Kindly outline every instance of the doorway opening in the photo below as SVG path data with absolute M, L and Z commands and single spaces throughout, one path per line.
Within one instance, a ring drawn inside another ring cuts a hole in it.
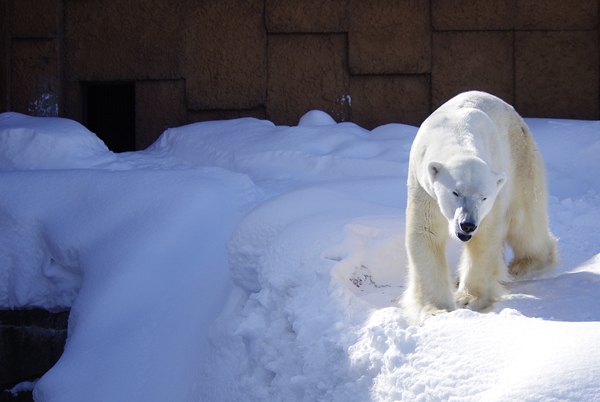
M 134 83 L 112 82 L 87 82 L 82 84 L 83 116 L 83 124 L 103 141 L 111 151 L 118 152 L 135 151 L 135 90 Z

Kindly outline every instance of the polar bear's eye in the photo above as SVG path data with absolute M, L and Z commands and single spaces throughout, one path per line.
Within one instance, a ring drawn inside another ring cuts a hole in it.
M 485 197 L 481 199 L 483 200 L 481 201 L 485 201 L 488 199 Z
M 457 192 L 453 192 L 453 195 L 457 197 L 459 197 L 459 194 Z

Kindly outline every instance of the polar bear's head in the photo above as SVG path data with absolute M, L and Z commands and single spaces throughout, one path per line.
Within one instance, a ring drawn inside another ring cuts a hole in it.
M 466 242 L 470 240 L 472 236 L 476 234 L 481 222 L 491 210 L 499 192 L 507 180 L 507 174 L 493 171 L 487 163 L 476 157 L 464 157 L 460 158 L 454 158 L 444 163 L 433 161 L 428 164 L 428 174 L 433 192 L 442 213 L 449 222 L 450 233 L 457 236 L 461 241 Z

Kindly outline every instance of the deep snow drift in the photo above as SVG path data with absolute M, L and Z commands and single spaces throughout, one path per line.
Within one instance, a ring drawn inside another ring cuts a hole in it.
M 36 401 L 174 400 L 179 401 L 407 401 L 464 400 L 507 401 L 592 400 L 600 398 L 600 193 L 600 122 L 527 119 L 548 168 L 550 227 L 559 240 L 562 263 L 542 278 L 509 284 L 506 297 L 485 314 L 462 310 L 428 320 L 422 328 L 408 327 L 397 304 L 405 282 L 404 217 L 408 155 L 417 127 L 393 124 L 367 131 L 351 123 L 337 124 L 323 112 L 312 111 L 293 128 L 253 119 L 200 123 L 168 130 L 148 150 L 113 155 L 97 137 L 75 122 L 56 118 L 34 118 L 12 113 L 0 114 L 0 229 L 0 308 L 39 306 L 53 311 L 71 307 L 68 342 L 61 360 L 34 387 Z M 457 261 L 460 244 L 448 246 L 450 261 Z

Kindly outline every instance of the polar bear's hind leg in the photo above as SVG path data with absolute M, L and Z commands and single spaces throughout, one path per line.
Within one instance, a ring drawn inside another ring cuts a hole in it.
M 508 269 L 511 276 L 516 279 L 522 279 L 529 278 L 544 271 L 558 263 L 557 240 L 548 232 L 545 233 L 539 234 L 533 238 L 526 238 L 515 236 L 509 236 L 509 244 L 513 249 L 515 255 L 513 259 L 509 264 Z
M 508 219 L 509 224 L 506 239 L 514 253 L 514 257 L 508 266 L 510 275 L 516 279 L 528 278 L 537 274 L 556 264 L 558 260 L 557 240 L 549 230 L 549 222 L 547 212 L 547 195 L 545 180 L 545 170 L 543 162 L 529 129 L 525 126 L 523 130 L 523 135 L 527 140 L 527 151 L 531 156 L 526 166 L 518 166 L 516 179 L 519 183 L 516 187 L 518 193 L 513 198 L 513 202 L 508 212 Z M 520 158 L 521 162 L 527 158 Z

